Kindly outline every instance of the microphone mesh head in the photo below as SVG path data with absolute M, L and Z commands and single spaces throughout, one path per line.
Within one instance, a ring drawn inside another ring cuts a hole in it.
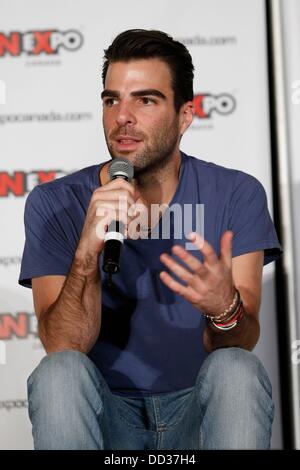
M 130 182 L 132 179 L 134 175 L 134 167 L 131 162 L 124 158 L 116 158 L 110 165 L 108 170 L 109 176 L 111 180 L 115 178 L 120 176 L 124 178 L 126 178 L 126 180 Z

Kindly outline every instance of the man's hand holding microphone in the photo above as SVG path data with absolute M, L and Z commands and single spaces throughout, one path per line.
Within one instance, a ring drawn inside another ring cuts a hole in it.
M 133 175 L 133 167 L 126 159 L 115 159 L 110 166 L 110 181 L 94 191 L 90 200 L 80 238 L 71 267 L 58 297 L 50 306 L 39 319 L 39 333 L 44 346 L 48 353 L 70 349 L 88 353 L 95 343 L 99 335 L 101 326 L 101 312 L 102 292 L 101 273 L 99 265 L 99 257 L 104 249 L 104 260 L 103 269 L 111 275 L 119 270 L 119 261 L 121 245 L 129 223 L 135 218 L 136 212 L 128 210 L 135 205 L 140 195 L 131 182 Z

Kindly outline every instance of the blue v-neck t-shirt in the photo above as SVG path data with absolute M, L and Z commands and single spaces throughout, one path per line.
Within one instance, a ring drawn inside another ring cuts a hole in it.
M 257 179 L 241 171 L 230 169 L 181 153 L 181 162 L 178 186 L 167 210 L 152 233 L 153 238 L 132 240 L 125 239 L 121 254 L 121 271 L 113 276 L 113 286 L 108 286 L 107 274 L 102 270 L 103 252 L 99 259 L 102 281 L 102 318 L 99 338 L 88 355 L 101 371 L 113 393 L 134 396 L 165 393 L 192 387 L 202 364 L 208 353 L 204 350 L 202 338 L 206 321 L 202 313 L 180 296 L 174 293 L 160 280 L 159 273 L 167 268 L 159 259 L 162 252 L 171 253 L 171 248 L 175 243 L 186 247 L 191 245 L 186 237 L 191 230 L 197 230 L 196 211 L 202 211 L 202 234 L 219 255 L 221 235 L 227 230 L 233 230 L 233 257 L 264 249 L 264 265 L 280 257 L 281 249 L 268 209 L 266 195 L 263 187 Z M 68 275 L 80 237 L 91 196 L 99 186 L 99 173 L 103 163 L 88 167 L 53 181 L 36 186 L 28 196 L 25 207 L 25 233 L 26 237 L 19 280 L 20 285 L 31 287 L 31 278 L 49 275 Z M 176 206 L 182 209 L 188 228 L 181 233 L 170 209 Z M 161 231 L 167 216 L 170 221 L 170 237 L 164 238 Z M 203 261 L 201 251 L 191 250 L 192 255 Z M 185 212 L 186 207 L 193 209 Z

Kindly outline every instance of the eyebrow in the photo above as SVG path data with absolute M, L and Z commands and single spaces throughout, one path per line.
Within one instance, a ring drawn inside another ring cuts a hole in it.
M 134 97 L 145 96 L 155 96 L 164 100 L 166 100 L 166 96 L 161 92 L 159 90 L 153 89 L 145 89 L 143 90 L 139 90 L 131 92 L 130 95 Z M 102 91 L 101 96 L 102 100 L 105 97 L 110 97 L 119 98 L 121 94 L 117 91 L 106 89 Z

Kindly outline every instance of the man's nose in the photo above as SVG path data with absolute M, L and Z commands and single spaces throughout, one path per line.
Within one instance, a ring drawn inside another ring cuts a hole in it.
M 119 126 L 123 126 L 127 124 L 135 124 L 136 122 L 136 118 L 131 104 L 127 103 L 124 102 L 119 104 L 118 111 L 116 118 L 116 120 Z

